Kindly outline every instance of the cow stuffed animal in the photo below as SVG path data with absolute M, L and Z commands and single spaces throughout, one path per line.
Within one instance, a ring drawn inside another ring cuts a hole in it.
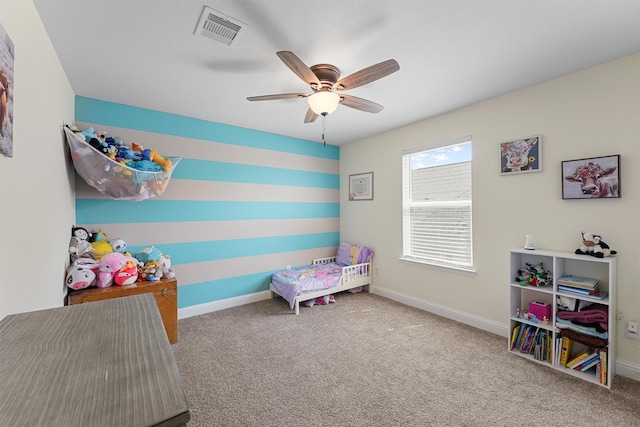
M 582 232 L 582 245 L 575 252 L 576 254 L 589 255 L 599 258 L 602 258 L 606 256 L 614 255 L 617 253 L 615 250 L 611 250 L 609 246 L 603 241 L 601 236 L 590 232 Z

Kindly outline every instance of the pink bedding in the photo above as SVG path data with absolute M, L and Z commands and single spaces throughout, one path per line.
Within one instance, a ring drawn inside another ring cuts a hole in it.
M 274 289 L 288 302 L 293 310 L 295 303 L 295 298 L 299 295 L 304 292 L 312 291 L 334 287 L 339 284 L 342 277 L 342 266 L 334 263 L 329 263 L 325 264 L 314 264 L 302 269 L 284 270 L 276 273 L 272 275 L 272 282 Z

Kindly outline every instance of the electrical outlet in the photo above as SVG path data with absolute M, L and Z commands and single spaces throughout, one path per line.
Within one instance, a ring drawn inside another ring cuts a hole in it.
M 627 320 L 627 331 L 625 337 L 633 339 L 640 340 L 640 335 L 638 332 L 638 322 L 633 321 L 629 320 L 628 322 Z
M 286 270 L 291 270 L 291 265 L 287 265 L 286 268 Z

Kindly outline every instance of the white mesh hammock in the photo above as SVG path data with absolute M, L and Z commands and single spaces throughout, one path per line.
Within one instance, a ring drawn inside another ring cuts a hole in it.
M 141 171 L 121 164 L 105 155 L 87 143 L 83 135 L 72 131 L 65 126 L 66 139 L 69 145 L 74 166 L 78 174 L 90 185 L 104 195 L 114 199 L 139 201 L 162 195 L 169 183 L 173 171 L 181 159 L 176 157 L 169 157 L 172 161 L 172 166 L 166 171 L 157 172 Z

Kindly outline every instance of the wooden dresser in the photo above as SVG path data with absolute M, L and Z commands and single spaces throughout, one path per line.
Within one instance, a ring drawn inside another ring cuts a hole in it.
M 149 293 L 153 294 L 160 312 L 165 329 L 170 343 L 175 344 L 178 339 L 177 314 L 177 281 L 174 279 L 162 279 L 159 281 L 151 282 L 145 281 L 126 286 L 121 286 L 113 285 L 106 288 L 98 288 L 94 287 L 76 291 L 70 291 L 67 300 L 68 305 L 99 301 L 128 296 Z
M 6 316 L 0 323 L 0 426 L 23 427 L 41 426 L 62 427 L 162 426 L 167 427 L 186 426 L 191 416 L 180 376 L 153 296 L 148 293 L 127 297 Z

